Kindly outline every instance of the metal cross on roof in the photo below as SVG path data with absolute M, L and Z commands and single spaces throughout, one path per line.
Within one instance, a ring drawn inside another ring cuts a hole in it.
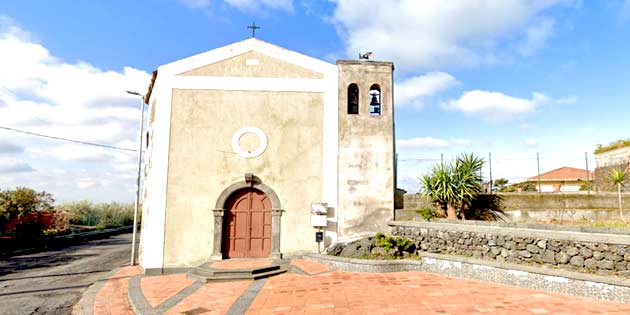
M 255 33 L 257 29 L 261 29 L 260 28 L 258 25 L 257 27 L 254 21 L 252 24 L 253 25 L 247 26 L 247 28 L 252 29 L 252 37 L 255 37 Z

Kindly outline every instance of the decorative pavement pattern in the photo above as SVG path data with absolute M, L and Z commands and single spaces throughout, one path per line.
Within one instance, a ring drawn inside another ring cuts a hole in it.
M 290 262 L 291 272 L 266 279 L 203 283 L 192 280 L 183 275 L 141 276 L 138 267 L 127 267 L 120 270 L 101 287 L 94 299 L 93 315 L 134 314 L 134 309 L 140 314 L 175 314 L 198 315 L 233 314 L 367 314 L 507 314 L 511 315 L 528 314 L 630 314 L 630 304 L 625 304 L 539 291 L 473 280 L 462 279 L 420 272 L 364 273 L 341 272 L 309 259 L 294 259 Z M 224 261 L 213 267 L 231 269 L 264 266 L 264 262 Z

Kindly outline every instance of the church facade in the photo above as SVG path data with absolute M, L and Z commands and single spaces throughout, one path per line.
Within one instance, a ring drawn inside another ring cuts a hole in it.
M 146 273 L 161 273 L 171 269 L 195 267 L 213 259 L 275 257 L 318 251 L 311 211 L 313 204 L 325 205 L 327 212 L 323 230 L 325 244 L 383 230 L 394 214 L 395 162 L 393 101 L 393 63 L 367 60 L 341 60 L 332 64 L 252 38 L 161 66 L 154 74 L 146 100 L 149 104 L 148 131 L 146 139 L 145 178 L 140 247 L 140 264 Z

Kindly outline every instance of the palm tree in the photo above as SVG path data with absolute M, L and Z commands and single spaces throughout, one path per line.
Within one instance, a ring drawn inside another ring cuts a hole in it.
M 621 187 L 626 185 L 623 184 L 629 179 L 629 174 L 627 169 L 614 168 L 609 171 L 607 178 L 609 182 L 616 186 L 617 186 L 618 194 L 620 217 L 624 222 L 626 221 L 623 214 L 622 205 Z
M 454 169 L 454 180 L 456 197 L 456 201 L 459 207 L 461 218 L 465 220 L 465 211 L 470 205 L 473 200 L 480 194 L 482 189 L 481 184 L 482 180 L 481 171 L 484 162 L 482 158 L 476 157 L 472 154 L 462 154 L 457 157 Z
M 454 165 L 450 163 L 448 164 L 440 163 L 433 166 L 429 174 L 424 175 L 420 178 L 422 187 L 423 193 L 439 204 L 446 207 L 447 219 L 457 219 L 457 209 L 459 209 L 459 214 L 465 221 L 465 211 L 481 191 L 481 183 L 482 179 L 480 171 L 484 160 L 471 154 L 461 154 L 456 160 Z
M 447 218 L 450 219 L 457 219 L 457 216 L 455 212 L 455 202 L 456 194 L 454 189 L 452 165 L 448 164 L 440 163 L 433 166 L 429 174 L 423 175 L 420 179 L 423 193 L 442 206 L 446 206 Z

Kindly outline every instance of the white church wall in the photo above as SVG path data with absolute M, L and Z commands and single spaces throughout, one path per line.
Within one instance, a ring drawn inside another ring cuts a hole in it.
M 168 180 L 164 262 L 165 267 L 196 266 L 208 260 L 212 252 L 213 220 L 212 210 L 218 197 L 225 188 L 234 183 L 243 180 L 244 173 L 252 173 L 273 189 L 279 197 L 285 211 L 282 217 L 281 250 L 288 253 L 315 248 L 310 220 L 310 203 L 320 200 L 322 192 L 323 145 L 323 94 L 309 92 L 196 90 L 175 89 L 173 96 Z M 232 134 L 244 126 L 254 126 L 263 131 L 268 139 L 268 146 L 262 155 L 252 158 L 242 158 L 233 152 L 231 144 Z
M 143 202 L 142 230 L 140 244 L 140 264 L 143 269 L 162 269 L 164 253 L 163 249 L 165 218 L 168 163 L 168 156 L 170 140 L 171 90 L 168 85 L 157 83 L 150 102 L 155 108 L 155 120 L 152 127 L 153 137 L 152 137 L 150 161 L 151 167 L 145 178 L 145 198 Z

